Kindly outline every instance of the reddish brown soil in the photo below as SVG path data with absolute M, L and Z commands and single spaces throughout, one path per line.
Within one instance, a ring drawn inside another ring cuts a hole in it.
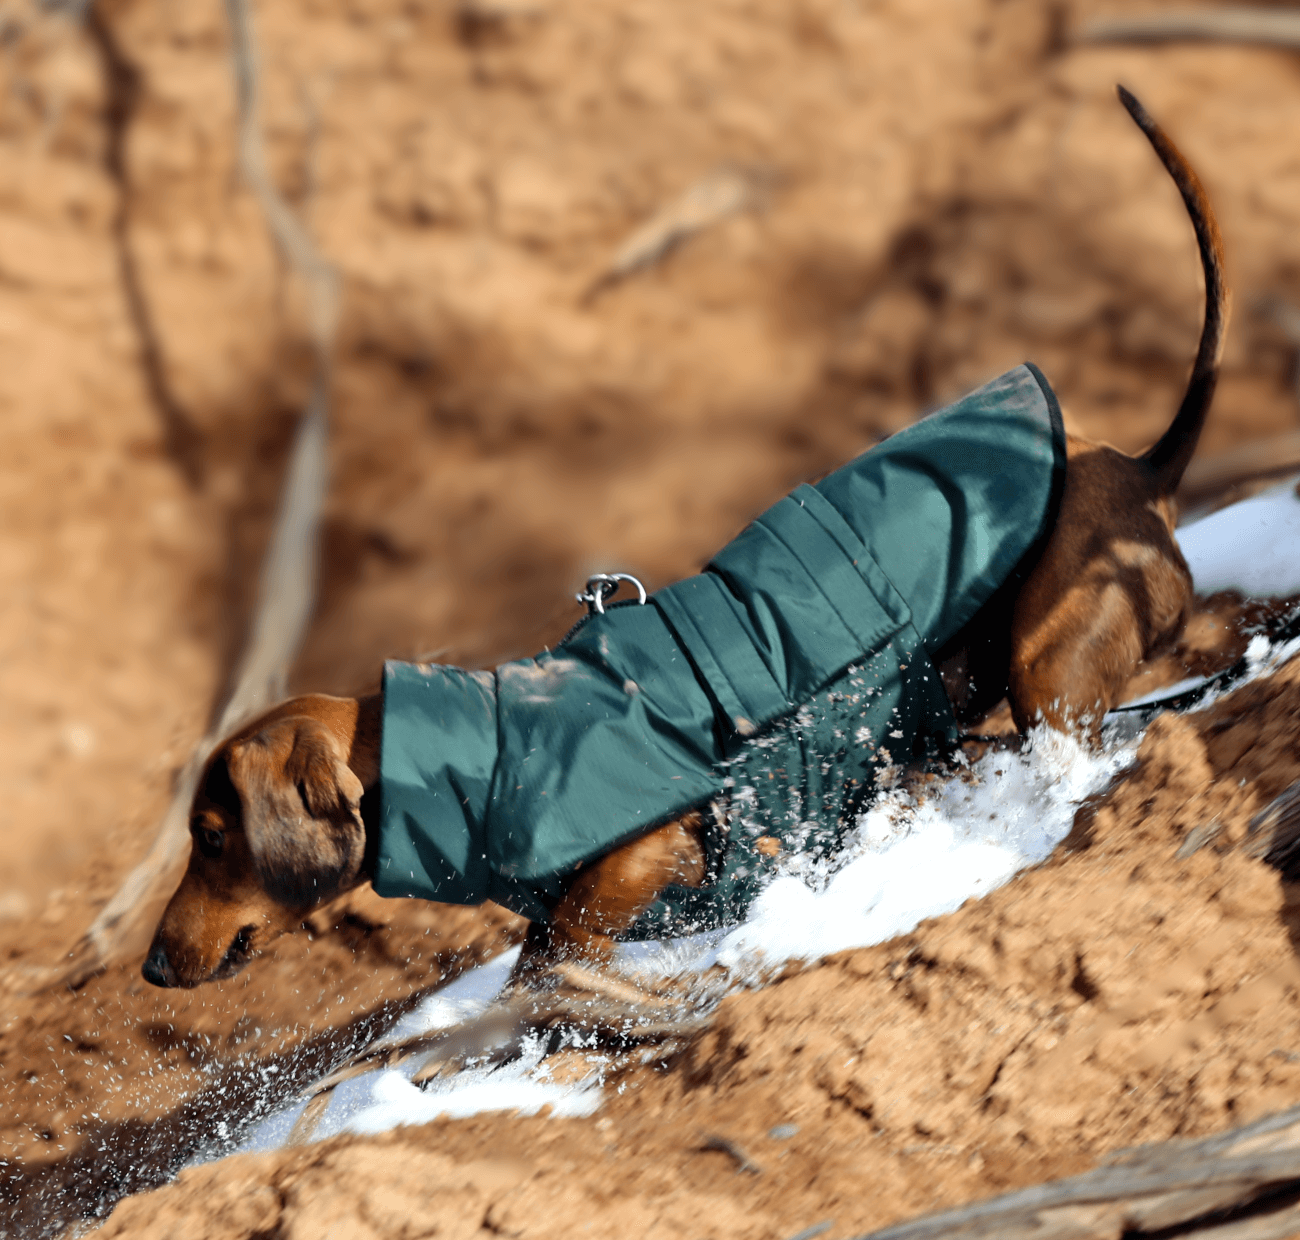
M 1111 93 L 1122 79 L 1167 123 L 1200 169 L 1221 214 L 1238 308 L 1205 451 L 1295 427 L 1294 349 L 1252 310 L 1265 293 L 1300 299 L 1300 77 L 1290 54 L 1239 48 L 1076 49 L 1068 34 L 1107 5 L 1016 0 L 738 0 L 706 5 L 624 0 L 265 0 L 258 10 L 272 170 L 345 277 L 322 597 L 294 684 L 345 693 L 373 683 L 384 655 L 484 664 L 553 642 L 577 613 L 570 596 L 592 569 L 620 567 L 659 585 L 691 570 L 759 507 L 934 405 L 1029 356 L 1051 376 L 1076 428 L 1133 449 L 1154 438 L 1172 410 L 1196 337 L 1200 287 L 1193 245 L 1177 197 Z M 25 993 L 31 968 L 56 963 L 149 843 L 177 767 L 204 726 L 237 648 L 307 370 L 300 303 L 235 172 L 223 7 L 106 0 L 81 24 L 8 3 L 0 124 L 0 673 L 0 1146 L 10 1231 L 34 1235 L 168 1176 L 269 1059 L 299 1045 L 305 1074 L 354 1021 L 429 984 L 519 930 L 501 914 L 364 901 L 290 940 L 238 979 L 179 997 L 142 986 L 134 966 L 111 969 L 76 992 Z M 1095 842 L 901 943 L 850 955 L 723 1006 L 716 1028 L 665 1074 L 637 1073 L 591 1122 L 487 1118 L 205 1168 L 122 1207 L 112 1226 L 133 1234 L 324 1235 L 326 1216 L 360 1236 L 469 1231 L 778 1235 L 833 1216 L 832 1237 L 945 1202 L 1081 1167 L 1116 1144 L 1214 1128 L 1297 1100 L 1289 894 L 1269 870 L 1229 850 L 1171 859 L 1182 833 L 1213 812 L 1232 828 L 1298 772 L 1287 739 L 1300 699 L 1283 677 L 1230 728 L 1166 723 L 1148 738 L 1142 770 L 1095 819 Z M 636 225 L 718 165 L 741 165 L 766 187 L 761 201 L 592 300 L 583 296 Z M 739 1140 L 765 1172 L 735 1177 L 725 1154 L 697 1150 L 710 1131 Z M 763 1135 L 787 1119 L 801 1128 L 787 1143 Z
M 203 1234 L 217 1240 L 261 1234 L 379 1236 L 472 1235 L 484 1230 L 514 1235 L 783 1236 L 831 1216 L 837 1235 L 854 1235 L 915 1212 L 1081 1169 L 1117 1146 L 1214 1131 L 1294 1104 L 1300 1087 L 1300 966 L 1295 956 L 1300 890 L 1236 849 L 1252 813 L 1300 774 L 1300 663 L 1245 689 L 1200 716 L 1158 718 L 1143 741 L 1138 766 L 1096 806 L 1086 838 L 982 901 L 883 946 L 838 955 L 762 991 L 725 999 L 713 1027 L 665 1071 L 629 1068 L 594 1120 L 484 1118 L 399 1131 L 377 1139 L 340 1138 L 306 1150 L 235 1159 L 185 1172 L 174 1185 L 122 1204 L 101 1234 L 133 1237 Z M 762 1170 L 742 1175 L 728 1154 L 703 1148 L 712 1134 L 726 1136 Z M 1221 833 L 1185 859 L 1174 856 L 1191 830 L 1218 819 Z M 780 1140 L 770 1130 L 788 1123 L 798 1132 Z

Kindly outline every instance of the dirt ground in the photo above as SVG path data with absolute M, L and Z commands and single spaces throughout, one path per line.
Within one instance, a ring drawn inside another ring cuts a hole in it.
M 271 171 L 344 277 L 322 595 L 293 685 L 349 693 L 374 684 L 384 656 L 486 665 L 554 642 L 578 614 L 571 595 L 595 569 L 630 570 L 655 587 L 690 572 L 767 502 L 942 402 L 1028 357 L 1054 381 L 1073 427 L 1135 450 L 1170 417 L 1196 340 L 1201 280 L 1178 197 L 1112 96 L 1116 80 L 1136 90 L 1198 166 L 1220 213 L 1238 305 L 1204 453 L 1297 428 L 1296 348 L 1259 309 L 1270 296 L 1300 305 L 1300 74 L 1294 54 L 1254 47 L 1080 47 L 1073 34 L 1120 3 L 953 0 L 266 0 L 257 7 Z M 145 987 L 133 962 L 71 990 L 30 993 L 31 969 L 58 962 L 150 842 L 177 769 L 206 724 L 238 648 L 308 368 L 301 305 L 236 169 L 226 29 L 218 1 L 96 0 L 81 19 L 1 0 L 0 49 L 0 783 L 0 1235 L 48 1235 L 168 1179 L 226 1118 L 267 1106 L 418 992 L 519 935 L 507 914 L 360 898 L 291 938 L 237 979 L 181 995 Z M 591 1121 L 486 1117 L 206 1166 L 118 1207 L 108 1233 L 228 1237 L 563 1232 L 779 1237 L 830 1217 L 832 1239 L 935 1206 L 1082 1169 L 1118 1145 L 1216 1129 L 1300 1101 L 1295 890 L 1232 847 L 1250 814 L 1299 774 L 1300 674 L 1286 673 L 1197 717 L 1154 726 L 1138 770 L 1094 817 L 1091 842 L 902 941 L 837 958 L 724 1004 L 712 1029 L 667 1069 L 635 1070 Z M 620 282 L 601 281 L 637 226 L 720 168 L 749 188 L 744 207 Z M 763 1174 L 738 1176 L 728 1155 L 699 1148 L 715 1132 L 743 1145 Z M 1183 835 L 1216 815 L 1224 829 L 1215 845 L 1175 860 Z

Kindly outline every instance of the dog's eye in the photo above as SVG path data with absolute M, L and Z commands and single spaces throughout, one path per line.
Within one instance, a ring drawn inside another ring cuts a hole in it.
M 214 859 L 220 856 L 224 845 L 224 835 L 221 831 L 210 828 L 199 828 L 195 834 L 195 839 L 200 852 L 205 858 Z

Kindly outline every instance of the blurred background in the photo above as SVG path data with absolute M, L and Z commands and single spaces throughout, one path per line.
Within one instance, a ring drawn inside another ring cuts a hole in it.
M 1036 360 L 1060 393 L 1072 428 L 1138 450 L 1163 429 L 1180 395 L 1199 330 L 1202 279 L 1178 194 L 1113 96 L 1117 80 L 1133 88 L 1194 161 L 1220 213 L 1237 305 L 1219 396 L 1201 447 L 1209 456 L 1300 428 L 1290 306 L 1300 307 L 1300 62 L 1287 48 L 1223 42 L 1104 46 L 1080 40 L 1089 24 L 1135 5 L 1094 0 L 259 0 L 262 123 L 273 179 L 343 277 L 320 591 L 291 687 L 347 694 L 374 686 L 385 656 L 486 666 L 556 641 L 581 611 L 572 596 L 592 570 L 632 571 L 653 588 L 693 571 L 749 518 L 787 490 L 1023 359 Z M 242 643 L 294 428 L 310 387 L 311 357 L 301 298 L 237 167 L 228 31 L 220 0 L 109 0 L 58 10 L 10 0 L 0 3 L 0 852 L 0 965 L 52 963 L 75 939 L 151 841 L 177 771 L 208 723 Z M 1183 7 L 1143 0 L 1143 14 Z

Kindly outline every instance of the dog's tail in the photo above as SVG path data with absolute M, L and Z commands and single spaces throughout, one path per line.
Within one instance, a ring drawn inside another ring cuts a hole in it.
M 1217 221 L 1203 185 L 1183 155 L 1131 92 L 1121 85 L 1116 88 L 1121 102 L 1150 142 L 1180 192 L 1194 228 L 1204 272 L 1206 301 L 1203 330 L 1189 383 L 1180 406 L 1166 433 L 1140 458 L 1151 467 L 1161 495 L 1173 494 L 1194 452 L 1217 384 L 1221 354 L 1231 309 L 1231 295 L 1225 284 L 1223 248 Z

